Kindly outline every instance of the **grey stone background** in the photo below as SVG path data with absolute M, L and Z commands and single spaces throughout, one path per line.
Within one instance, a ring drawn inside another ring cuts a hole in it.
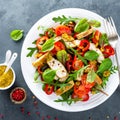
M 7 49 L 11 49 L 13 52 L 17 52 L 19 56 L 13 65 L 13 67 L 16 72 L 16 77 L 17 75 L 16 81 L 13 87 L 10 89 L 5 91 L 0 91 L 0 120 L 120 120 L 120 89 L 118 88 L 115 92 L 107 101 L 95 108 L 87 111 L 74 113 L 71 113 L 59 111 L 49 107 L 43 103 L 33 96 L 33 95 L 26 84 L 22 75 L 20 63 L 20 59 L 21 49 L 24 39 L 24 38 L 21 41 L 17 42 L 12 41 L 9 36 L 10 31 L 14 29 L 23 29 L 25 33 L 24 32 L 24 37 L 25 37 L 27 33 L 34 23 L 42 17 L 47 14 L 55 10 L 65 8 L 72 8 L 70 7 L 87 9 L 89 10 L 97 13 L 104 17 L 111 16 L 113 17 L 117 26 L 118 32 L 119 34 L 120 32 L 120 0 L 18 0 L 0 0 L 0 63 L 4 62 L 5 54 L 5 53 Z M 14 88 L 16 86 L 20 86 L 26 89 L 27 93 L 27 100 L 21 105 L 16 105 L 11 102 L 9 96 L 11 89 Z

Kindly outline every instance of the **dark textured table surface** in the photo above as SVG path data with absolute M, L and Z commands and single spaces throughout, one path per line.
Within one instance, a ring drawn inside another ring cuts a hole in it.
M 120 32 L 120 0 L 18 0 L 0 0 L 0 63 L 4 62 L 5 54 L 6 50 L 10 49 L 14 52 L 18 52 L 18 57 L 14 64 L 13 63 L 13 67 L 16 73 L 16 79 L 15 83 L 12 88 L 8 90 L 4 91 L 0 91 L 0 120 L 33 120 L 120 120 L 120 89 L 118 88 L 110 98 L 105 102 L 97 107 L 87 111 L 81 112 L 71 113 L 59 111 L 52 108 L 51 108 L 40 101 L 35 97 L 33 95 L 29 89 L 25 82 L 21 71 L 20 58 L 21 50 L 24 39 L 24 38 L 20 41 L 19 42 L 15 42 L 10 39 L 9 34 L 11 30 L 16 29 L 23 29 L 24 31 L 24 36 L 25 37 L 27 33 L 34 23 L 38 20 L 43 16 L 55 10 L 65 8 L 80 8 L 87 9 L 89 10 L 97 13 L 104 17 L 111 16 L 113 17 L 117 26 L 118 32 L 119 34 Z M 16 105 L 11 102 L 9 96 L 11 89 L 14 88 L 16 86 L 20 86 L 26 89 L 27 93 L 27 99 L 24 103 L 20 105 Z

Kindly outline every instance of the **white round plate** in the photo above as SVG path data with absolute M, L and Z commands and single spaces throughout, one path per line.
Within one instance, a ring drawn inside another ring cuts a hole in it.
M 35 23 L 28 33 L 23 44 L 22 50 L 21 53 L 21 62 L 22 72 L 25 80 L 28 86 L 35 96 L 41 101 L 47 105 L 53 108 L 60 110 L 69 112 L 73 112 L 84 111 L 95 107 L 99 105 L 105 101 L 111 96 L 118 86 L 119 82 L 118 76 L 118 72 L 114 74 L 111 75 L 108 83 L 107 84 L 106 88 L 104 91 L 109 95 L 107 96 L 102 93 L 99 93 L 95 95 L 90 95 L 90 99 L 86 102 L 81 102 L 81 101 L 74 104 L 68 105 L 65 103 L 57 103 L 53 101 L 57 99 L 59 97 L 54 94 L 50 95 L 46 95 L 42 89 L 42 85 L 39 83 L 34 83 L 34 79 L 33 78 L 35 70 L 35 69 L 32 65 L 32 63 L 34 59 L 33 57 L 26 57 L 29 51 L 26 49 L 29 47 L 34 47 L 34 44 L 33 46 L 32 42 L 39 37 L 40 30 L 39 32 L 38 27 L 39 25 L 50 27 L 55 25 L 54 21 L 51 19 L 54 17 L 62 16 L 62 15 L 74 17 L 80 17 L 85 18 L 98 20 L 102 23 L 104 18 L 97 14 L 87 10 L 75 8 L 66 8 L 68 9 L 63 9 L 55 11 L 43 17 Z M 102 32 L 104 32 L 104 28 L 103 23 L 99 30 Z M 115 59 L 116 58 L 112 57 L 113 63 L 116 64 Z

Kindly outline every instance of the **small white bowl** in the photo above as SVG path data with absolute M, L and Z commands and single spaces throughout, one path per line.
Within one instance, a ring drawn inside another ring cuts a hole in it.
M 11 69 L 13 73 L 13 79 L 10 85 L 6 87 L 2 88 L 0 86 L 0 90 L 7 90 L 8 89 L 14 84 L 15 80 L 16 77 L 15 72 L 11 66 L 10 70 Z M 3 64 L 0 64 L 0 66 L 6 66 L 8 65 Z

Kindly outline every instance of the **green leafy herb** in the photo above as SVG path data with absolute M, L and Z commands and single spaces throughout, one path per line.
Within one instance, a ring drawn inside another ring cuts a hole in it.
M 84 71 L 89 65 L 88 65 L 84 67 L 81 68 L 81 69 L 74 71 L 72 72 L 74 73 L 69 74 L 70 77 L 74 80 L 75 80 L 79 77 L 83 75 Z
M 36 70 L 34 74 L 34 80 L 36 81 L 37 80 L 39 76 L 39 72 Z
M 12 40 L 16 41 L 20 40 L 23 36 L 23 30 L 13 30 L 12 32 L 11 30 L 10 36 Z
M 107 58 L 103 60 L 98 69 L 97 73 L 102 73 L 107 70 L 111 68 L 112 64 L 112 62 L 110 58 Z
M 94 70 L 90 70 L 88 74 L 87 75 L 87 82 L 91 82 L 90 83 L 94 82 L 94 81 L 96 77 L 96 72 L 95 74 Z
M 62 51 L 58 51 L 57 54 L 57 59 L 64 65 L 65 65 L 67 58 L 67 52 L 64 50 L 60 50 Z
M 87 52 L 86 52 L 84 56 L 87 60 L 92 61 L 93 60 L 97 60 L 97 59 L 99 56 L 100 55 L 96 52 L 92 50 L 91 50 Z
M 101 47 L 105 45 L 108 45 L 109 44 L 108 37 L 106 33 L 103 33 L 100 38 L 99 43 L 99 44 Z
M 116 73 L 117 70 L 118 72 L 118 66 L 113 66 L 110 68 L 110 72 L 111 74 Z
M 101 25 L 101 23 L 99 21 L 95 20 L 90 20 L 89 23 L 91 26 L 96 27 L 100 27 Z
M 68 99 L 63 99 L 53 100 L 56 102 L 65 102 L 69 105 L 73 104 L 71 103 L 74 102 L 81 101 L 83 99 L 77 98 L 73 98 L 75 99 L 70 98 Z
M 27 54 L 27 57 L 32 57 L 33 53 L 38 49 L 35 47 L 28 47 L 30 48 L 26 48 L 31 51 Z
M 78 33 L 83 32 L 89 29 L 89 24 L 87 19 L 85 18 L 84 18 L 80 20 L 76 25 L 74 29 L 74 31 Z
M 48 40 L 42 45 L 42 52 L 45 52 L 53 49 L 54 48 L 54 44 L 55 40 L 52 38 Z
M 53 81 L 56 75 L 56 71 L 55 70 L 47 69 L 43 72 L 42 76 L 45 82 L 49 83 Z
M 78 56 L 79 59 L 83 61 L 82 62 L 86 65 L 87 65 L 87 60 L 78 53 L 77 50 L 76 50 L 72 48 L 69 49 L 73 52 L 74 52 L 75 55 Z
M 60 16 L 56 17 L 53 18 L 53 21 L 58 22 L 61 24 L 66 24 L 70 22 L 70 21 L 74 21 L 75 23 L 76 20 L 80 20 L 82 18 L 73 18 L 69 16 L 70 17 L 65 17 L 63 14 L 60 18 Z

